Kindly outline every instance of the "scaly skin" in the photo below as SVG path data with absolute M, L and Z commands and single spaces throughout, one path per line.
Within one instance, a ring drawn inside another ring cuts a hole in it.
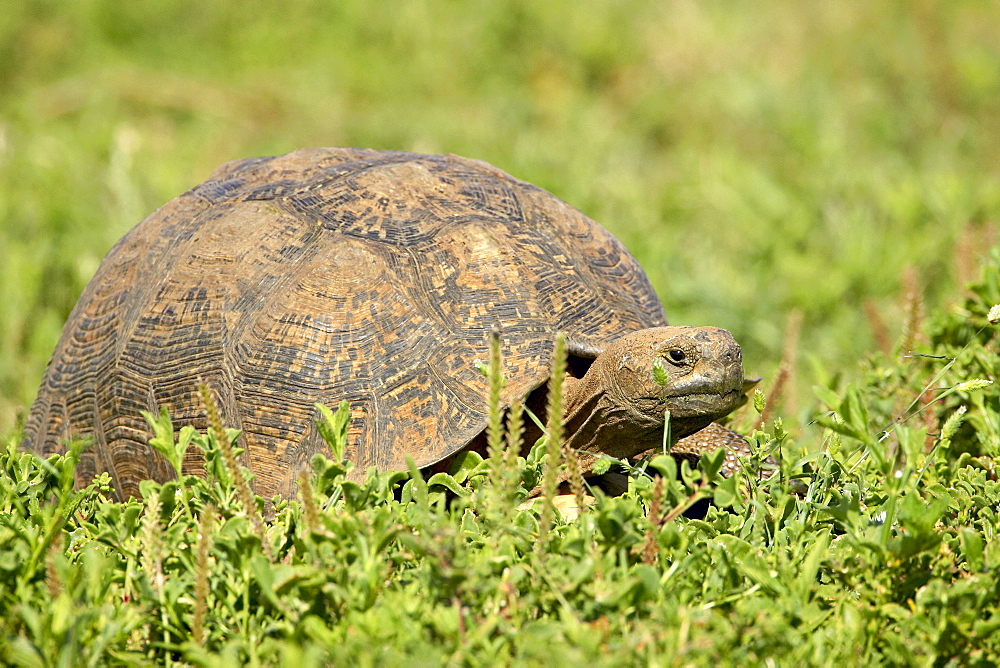
M 720 472 L 725 478 L 733 475 L 737 469 L 741 468 L 740 459 L 747 460 L 752 454 L 749 445 L 743 435 L 716 423 L 712 423 L 703 429 L 677 441 L 670 449 L 671 454 L 679 458 L 685 458 L 695 464 L 702 454 L 722 448 L 726 449 L 726 456 Z M 763 462 L 759 475 L 762 480 L 768 480 L 775 472 L 778 462 L 769 456 Z
M 620 338 L 599 355 L 583 378 L 567 382 L 564 415 L 567 446 L 580 454 L 581 469 L 586 474 L 600 456 L 605 455 L 620 459 L 630 458 L 661 445 L 666 413 L 669 409 L 672 437 L 679 438 L 694 434 L 744 403 L 741 349 L 728 331 L 712 327 L 659 327 L 639 331 Z M 666 373 L 666 380 L 661 386 L 654 370 L 657 365 Z

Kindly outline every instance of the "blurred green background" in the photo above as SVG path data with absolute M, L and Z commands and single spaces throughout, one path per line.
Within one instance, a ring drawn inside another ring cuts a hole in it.
M 675 324 L 715 324 L 732 330 L 744 346 L 748 370 L 774 379 L 790 314 L 803 314 L 797 357 L 798 411 L 809 412 L 810 385 L 853 373 L 857 360 L 875 348 L 879 322 L 896 338 L 902 328 L 901 277 L 909 266 L 931 310 L 953 301 L 990 241 L 1000 204 L 1000 4 L 985 0 L 859 2 L 675 0 L 289 2 L 128 2 L 31 0 L 4 3 L 0 26 L 0 435 L 9 434 L 30 402 L 67 314 L 105 253 L 137 221 L 230 159 L 287 152 L 302 147 L 345 145 L 459 154 L 484 160 L 555 193 L 602 223 L 625 242 L 644 265 Z

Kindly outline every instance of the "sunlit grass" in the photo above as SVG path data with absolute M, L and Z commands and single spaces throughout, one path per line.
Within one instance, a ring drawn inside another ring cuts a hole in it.
M 551 479 L 561 465 L 543 441 L 526 458 L 498 452 L 499 461 L 470 456 L 450 474 L 372 473 L 360 482 L 346 479 L 353 464 L 343 461 L 350 407 L 320 411 L 320 429 L 330 456 L 316 455 L 294 501 L 277 500 L 266 524 L 253 520 L 240 481 L 224 445 L 236 434 L 216 424 L 209 434 L 174 433 L 165 414 L 154 419 L 157 449 L 179 462 L 188 448 L 203 449 L 213 475 L 142 484 L 143 501 L 106 501 L 108 475 L 84 490 L 72 490 L 74 450 L 43 462 L 9 444 L 0 453 L 0 661 L 13 665 L 105 663 L 302 665 L 515 664 L 657 665 L 922 664 L 995 665 L 1000 658 L 1000 597 L 994 576 L 1000 565 L 1000 488 L 996 481 L 1000 403 L 993 381 L 999 372 L 1000 273 L 993 267 L 955 313 L 930 313 L 919 358 L 877 353 L 854 367 L 856 378 L 842 393 L 822 389 L 822 450 L 813 452 L 789 440 L 778 425 L 749 435 L 754 450 L 781 456 L 780 471 L 765 481 L 753 474 L 721 478 L 722 452 L 704 457 L 696 470 L 660 454 L 634 475 L 622 496 L 595 494 L 573 519 L 552 513 L 548 503 L 518 504 L 540 479 Z M 695 498 L 715 501 L 700 520 L 681 514 Z

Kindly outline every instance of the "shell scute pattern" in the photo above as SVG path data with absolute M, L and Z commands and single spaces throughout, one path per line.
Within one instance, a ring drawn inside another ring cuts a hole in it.
M 122 494 L 136 494 L 139 480 L 172 476 L 164 460 L 144 444 L 149 434 L 140 412 L 168 408 L 177 425 L 208 426 L 194 384 L 203 379 L 214 389 L 225 424 L 241 429 L 240 444 L 261 495 L 294 494 L 294 473 L 325 447 L 315 428 L 313 402 L 351 402 L 348 452 L 361 476 L 368 467 L 404 468 L 407 454 L 423 467 L 458 451 L 485 428 L 487 385 L 474 363 L 488 358 L 489 331 L 502 331 L 508 397 L 523 396 L 546 380 L 554 333 L 562 330 L 581 345 L 602 346 L 627 332 L 665 324 L 660 304 L 636 260 L 603 228 L 551 195 L 483 163 L 459 158 L 354 149 L 315 149 L 224 164 L 204 183 L 165 205 L 139 225 L 111 250 L 69 319 L 26 427 L 26 443 L 41 451 L 60 450 L 62 439 L 83 434 L 98 442 L 84 457 L 81 479 L 108 469 Z M 197 472 L 202 466 L 193 456 L 184 467 Z

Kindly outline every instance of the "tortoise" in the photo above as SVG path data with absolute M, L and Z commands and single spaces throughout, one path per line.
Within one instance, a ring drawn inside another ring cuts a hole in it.
M 488 358 L 490 331 L 499 330 L 502 342 L 505 406 L 544 390 L 556 332 L 564 332 L 570 357 L 566 400 L 567 441 L 588 468 L 599 453 L 625 458 L 661 445 L 665 408 L 670 408 L 672 434 L 679 438 L 698 432 L 746 401 L 740 347 L 725 329 L 668 326 L 659 300 L 637 260 L 603 227 L 551 194 L 483 162 L 457 157 L 347 148 L 323 148 L 226 163 L 201 184 L 163 206 L 129 232 L 107 255 L 68 318 L 25 426 L 23 446 L 43 454 L 64 451 L 66 439 L 86 436 L 94 441 L 77 466 L 79 485 L 107 470 L 120 497 L 137 496 L 140 480 L 173 478 L 172 468 L 150 447 L 143 412 L 167 407 L 176 425 L 208 426 L 195 384 L 201 379 L 214 389 L 224 422 L 241 430 L 238 442 L 258 495 L 293 497 L 297 473 L 326 447 L 316 427 L 314 402 L 351 404 L 346 457 L 356 463 L 353 475 L 362 477 L 368 468 L 403 469 L 408 454 L 419 467 L 430 467 L 479 442 L 488 420 L 487 382 L 475 363 Z M 727 440 L 716 424 L 691 444 L 694 453 Z M 185 473 L 204 472 L 200 452 L 187 453 Z M 654 383 L 653 364 L 669 373 L 665 385 Z

